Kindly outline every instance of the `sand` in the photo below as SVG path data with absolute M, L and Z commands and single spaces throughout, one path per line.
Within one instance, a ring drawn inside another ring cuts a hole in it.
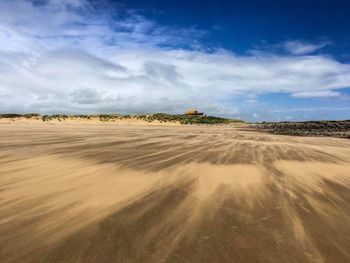
M 350 262 L 350 140 L 345 139 L 278 136 L 250 131 L 243 131 L 227 126 L 216 127 L 131 125 L 124 123 L 103 124 L 99 123 L 49 123 L 24 121 L 0 123 L 0 262 L 165 262 Z

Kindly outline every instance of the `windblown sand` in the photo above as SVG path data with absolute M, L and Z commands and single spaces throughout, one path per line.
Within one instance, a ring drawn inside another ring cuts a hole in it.
M 311 138 L 279 136 L 240 130 L 230 127 L 159 126 L 100 124 L 15 124 L 0 124 L 0 262 L 109 262 L 334 262 L 350 262 L 350 140 L 329 138 Z

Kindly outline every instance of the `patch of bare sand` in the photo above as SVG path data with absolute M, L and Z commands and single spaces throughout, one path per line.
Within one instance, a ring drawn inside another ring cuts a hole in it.
M 323 193 L 328 190 L 325 186 L 325 182 L 330 182 L 338 185 L 344 187 L 350 187 L 350 169 L 349 164 L 345 163 L 336 163 L 308 162 L 284 161 L 278 161 L 275 165 L 278 170 L 287 175 L 285 181 L 288 186 L 294 188 L 295 191 L 302 189 L 306 192 L 312 192 Z
M 221 186 L 225 185 L 235 190 L 237 192 L 235 193 L 244 191 L 246 195 L 249 195 L 247 188 L 259 187 L 262 183 L 262 179 L 263 175 L 261 167 L 253 165 L 244 165 L 240 164 L 232 165 L 222 165 L 220 164 L 214 165 L 207 163 L 189 163 L 174 171 L 177 174 L 181 174 L 186 177 L 195 179 L 197 184 L 196 194 L 198 198 L 205 201 Z M 253 194 L 254 190 L 249 192 Z
M 13 253 L 14 257 L 32 252 L 30 250 L 40 248 L 43 242 L 47 245 L 69 235 L 117 210 L 119 206 L 126 202 L 130 202 L 140 194 L 145 194 L 160 178 L 160 174 L 146 174 L 141 172 L 126 170 L 110 164 L 97 165 L 87 161 L 63 159 L 52 155 L 50 156 L 20 159 L 11 162 L 11 165 L 1 165 L 0 170 L 1 189 L 0 194 L 0 231 L 1 235 L 0 242 L 1 252 L 9 257 L 2 258 L 1 262 L 14 261 L 10 257 Z M 13 247 L 4 244 L 9 242 Z
M 350 218 L 349 209 L 350 167 L 348 163 L 336 163 L 308 162 L 280 161 L 276 163 L 276 167 L 284 176 L 284 187 L 294 193 L 295 207 L 289 207 L 288 212 L 292 220 L 295 237 L 306 247 L 313 253 L 306 253 L 306 255 L 317 262 L 324 262 L 330 259 L 321 255 L 324 254 L 339 254 L 334 257 L 333 261 L 346 262 L 350 257 L 350 253 L 346 248 L 350 243 L 350 239 L 348 236 Z M 342 255 L 344 258 L 340 260 L 338 255 Z M 326 247 L 330 251 L 325 251 Z
M 350 242 L 350 187 L 349 183 L 350 141 L 330 138 L 304 138 L 272 135 L 236 130 L 231 127 L 170 127 L 94 125 L 78 124 L 47 125 L 37 124 L 29 125 L 1 125 L 0 133 L 0 262 L 237 262 L 346 262 L 350 260 L 348 249 Z

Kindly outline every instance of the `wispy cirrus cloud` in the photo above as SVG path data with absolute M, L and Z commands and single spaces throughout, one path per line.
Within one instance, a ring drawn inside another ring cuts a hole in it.
M 21 0 L 2 0 L 0 4 L 0 72 L 0 111 L 77 112 L 153 112 L 157 111 L 180 112 L 189 107 L 197 107 L 211 114 L 239 114 L 240 108 L 227 102 L 239 96 L 254 103 L 260 94 L 283 92 L 296 97 L 333 97 L 340 94 L 338 90 L 350 86 L 350 65 L 340 62 L 329 56 L 308 54 L 322 47 L 316 45 L 289 42 L 290 54 L 283 54 L 270 52 L 247 55 L 238 55 L 230 51 L 221 49 L 213 49 L 209 52 L 200 42 L 207 32 L 192 28 L 186 29 L 163 26 L 134 12 L 121 16 L 104 9 L 97 9 L 87 1 L 80 0 L 70 1 L 57 0 L 36 2 Z
M 283 46 L 286 51 L 292 54 L 297 55 L 303 55 L 312 53 L 325 47 L 331 44 L 330 43 L 329 41 L 324 41 L 316 44 L 298 40 L 291 40 L 283 43 Z

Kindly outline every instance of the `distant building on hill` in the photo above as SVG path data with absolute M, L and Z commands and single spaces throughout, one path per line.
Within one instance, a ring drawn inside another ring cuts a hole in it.
M 201 116 L 205 113 L 198 112 L 198 111 L 194 109 L 190 109 L 186 111 L 185 114 L 186 115 L 199 115 Z

